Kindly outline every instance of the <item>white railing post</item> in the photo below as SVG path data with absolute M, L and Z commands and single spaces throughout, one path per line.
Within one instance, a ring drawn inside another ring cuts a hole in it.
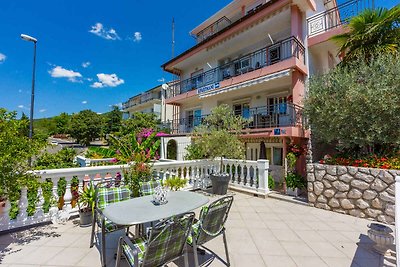
M 395 234 L 396 254 L 396 266 L 400 266 L 400 243 L 399 245 L 400 239 L 400 176 L 396 176 L 395 179 Z
M 66 190 L 64 196 L 64 203 L 63 210 L 69 213 L 72 209 L 71 203 L 73 196 L 72 197 L 71 187 L 71 183 L 72 177 L 68 178 L 67 177 L 65 178 L 66 182 Z M 68 217 L 67 221 L 69 219 L 69 215 Z
M 269 160 L 258 160 L 257 162 L 257 166 L 259 174 L 259 188 L 257 189 L 263 193 L 267 194 L 269 193 L 268 182 Z
M 26 221 L 28 217 L 27 211 L 28 203 L 27 192 L 27 188 L 25 185 L 21 190 L 21 194 L 18 207 L 19 207 L 19 212 L 17 216 L 17 220 L 20 221 Z

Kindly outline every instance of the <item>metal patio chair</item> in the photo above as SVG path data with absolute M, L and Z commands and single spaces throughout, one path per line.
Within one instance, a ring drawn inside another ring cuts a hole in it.
M 117 252 L 116 267 L 119 267 L 122 255 L 124 255 L 130 266 L 139 267 L 153 267 L 162 266 L 181 257 L 183 254 L 184 258 L 185 266 L 188 267 L 187 241 L 195 215 L 193 212 L 189 212 L 169 218 L 158 223 L 150 231 L 148 240 L 144 237 L 143 237 L 132 240 L 127 236 L 123 236 L 120 238 Z
M 193 247 L 195 266 L 199 266 L 198 259 L 198 246 L 212 253 L 216 257 L 223 263 L 227 266 L 230 266 L 229 256 L 228 252 L 225 229 L 224 225 L 227 219 L 231 206 L 233 202 L 233 196 L 227 196 L 217 200 L 213 202 L 208 206 L 202 208 L 200 213 L 199 220 L 194 223 L 192 227 L 192 231 L 187 241 L 189 245 Z M 226 257 L 226 262 L 212 251 L 204 246 L 202 245 L 220 235 L 222 235 L 225 249 Z
M 161 180 L 157 179 L 153 180 L 152 180 L 144 182 L 139 182 L 140 189 L 139 190 L 140 196 L 145 196 L 154 194 L 155 190 L 157 187 L 162 185 L 162 184 Z
M 114 223 L 108 219 L 103 215 L 102 210 L 109 204 L 127 200 L 130 199 L 131 193 L 130 189 L 126 186 L 120 184 L 120 181 L 116 182 L 110 181 L 97 183 L 95 187 L 96 193 L 96 198 L 94 211 L 92 219 L 92 229 L 90 243 L 90 247 L 93 247 L 94 243 L 95 236 L 96 230 L 96 224 L 101 230 L 101 256 L 102 266 L 106 266 L 106 255 L 105 251 L 106 247 L 106 234 L 113 232 L 118 230 L 125 229 L 127 235 L 129 232 L 129 226 L 123 225 L 119 225 Z

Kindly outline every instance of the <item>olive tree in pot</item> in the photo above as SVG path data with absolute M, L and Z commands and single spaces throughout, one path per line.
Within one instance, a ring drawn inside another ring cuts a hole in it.
M 214 159 L 219 158 L 220 160 L 219 169 L 210 175 L 213 193 L 216 194 L 222 195 L 226 194 L 230 179 L 230 175 L 224 171 L 223 158 L 242 159 L 244 158 L 244 145 L 239 139 L 239 135 L 247 121 L 240 116 L 235 116 L 229 106 L 225 104 L 213 108 L 210 114 L 201 122 L 203 123 L 195 128 L 193 134 L 193 142 L 188 149 L 189 153 L 187 159 L 209 158 Z
M 92 223 L 92 217 L 93 217 L 96 198 L 96 195 L 95 188 L 91 182 L 87 187 L 86 186 L 80 194 L 78 200 L 79 211 L 80 223 L 81 226 L 90 226 Z

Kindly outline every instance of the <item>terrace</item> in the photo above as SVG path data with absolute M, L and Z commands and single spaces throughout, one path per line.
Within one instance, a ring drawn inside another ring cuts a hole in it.
M 371 267 L 380 266 L 395 266 L 395 260 L 393 256 L 384 257 L 372 251 L 372 244 L 367 235 L 368 220 L 345 215 L 271 198 L 265 199 L 230 191 L 234 196 L 234 202 L 226 225 L 228 245 L 232 266 L 301 266 L 312 267 L 335 266 Z M 38 266 L 101 266 L 98 247 L 89 248 L 90 227 L 84 228 L 80 227 L 77 219 L 72 218 L 66 224 L 48 224 L 21 231 L 0 235 L 0 264 L 5 267 Z M 107 236 L 107 266 L 114 266 L 114 257 L 118 238 L 121 232 L 116 232 Z M 222 238 L 218 237 L 208 244 L 210 248 L 224 258 Z M 199 260 L 206 266 L 223 266 L 218 260 L 207 254 Z M 182 261 L 176 261 L 168 266 L 183 266 Z M 190 265 L 193 266 L 192 256 L 189 255 Z M 121 266 L 127 266 L 124 260 Z

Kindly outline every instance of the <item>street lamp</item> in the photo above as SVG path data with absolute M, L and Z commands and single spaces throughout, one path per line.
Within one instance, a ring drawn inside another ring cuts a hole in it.
M 29 138 L 31 139 L 33 135 L 33 122 L 34 102 L 34 97 L 35 79 L 35 75 L 36 55 L 36 47 L 37 39 L 28 35 L 24 34 L 21 34 L 21 38 L 26 41 L 33 42 L 34 44 L 34 50 L 33 65 L 32 84 L 31 98 L 30 113 L 30 119 L 29 134 Z
M 165 83 L 160 87 L 162 87 L 161 98 L 161 120 L 164 126 L 166 123 L 166 105 L 165 101 L 166 97 L 166 92 L 169 87 L 169 85 Z M 166 152 L 166 147 L 164 141 L 164 137 L 161 137 L 161 148 L 162 146 L 161 155 L 161 159 L 165 159 L 167 155 Z

